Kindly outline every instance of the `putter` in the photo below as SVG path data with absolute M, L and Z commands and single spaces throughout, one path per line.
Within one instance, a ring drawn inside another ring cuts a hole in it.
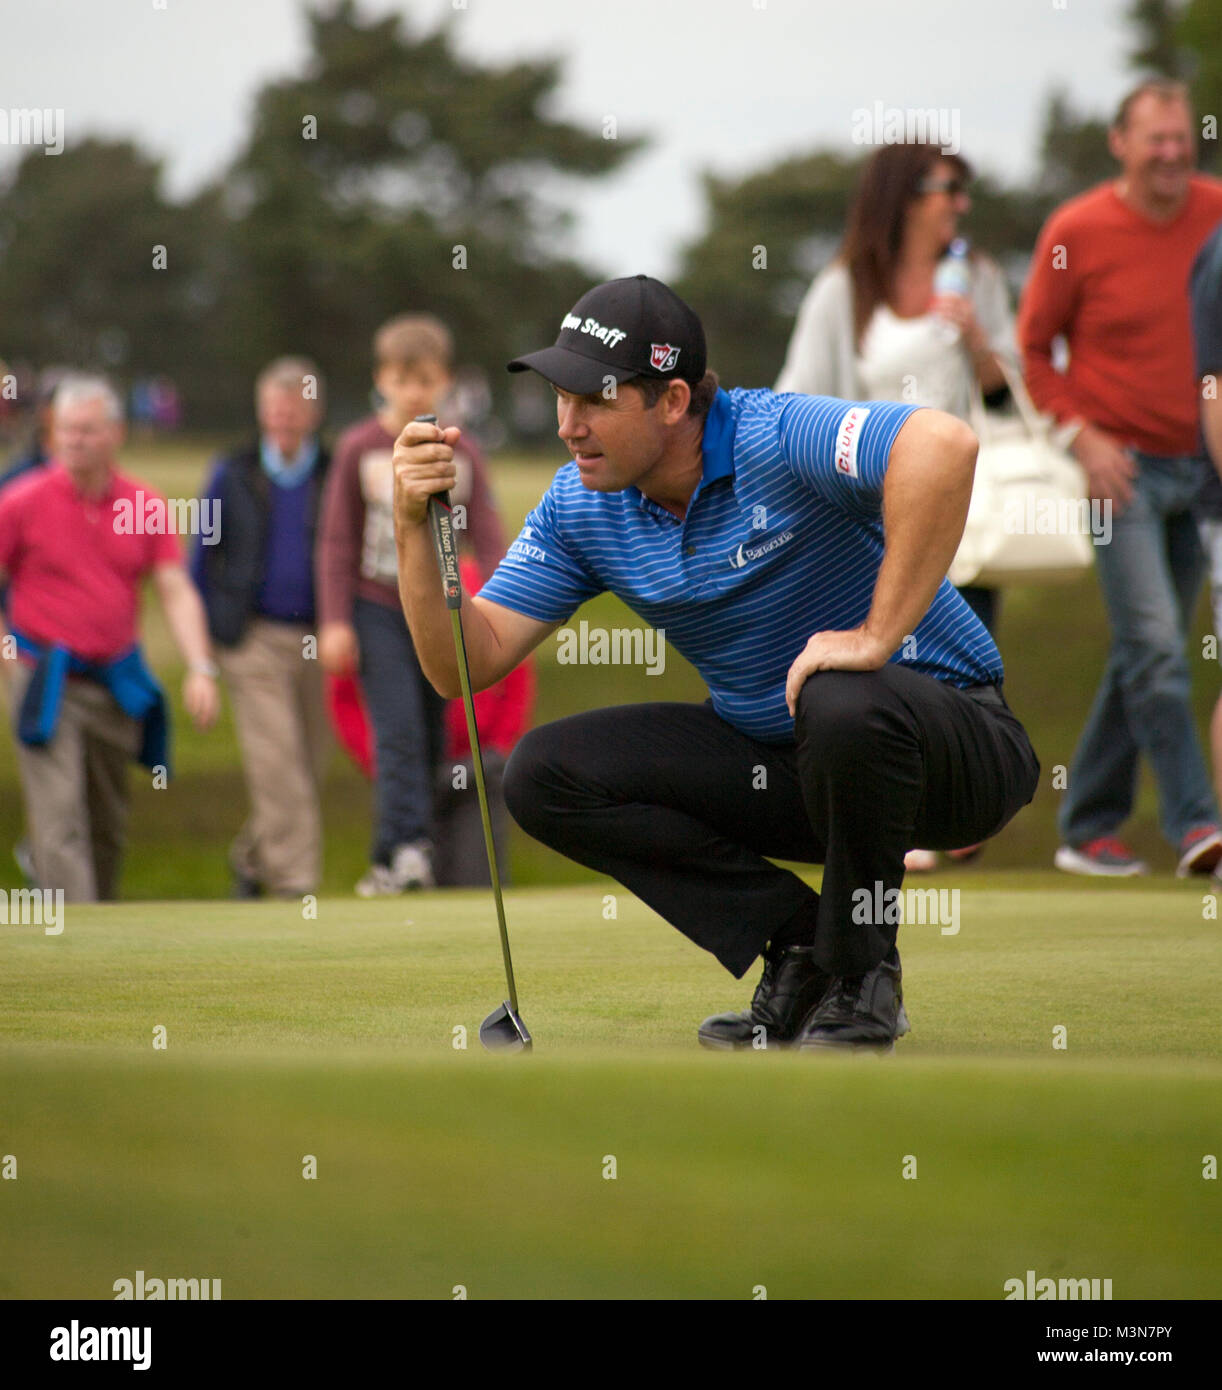
M 461 589 L 457 551 L 453 531 L 451 506 L 448 493 L 432 495 L 428 505 L 429 522 L 440 572 L 446 605 L 450 611 L 460 681 L 472 754 L 491 880 L 496 906 L 509 998 L 483 1021 L 479 1030 L 480 1042 L 489 1050 L 529 1051 L 532 1046 L 532 1038 L 520 1015 L 518 1004 L 477 727 L 461 618 Z M 436 415 L 427 414 L 416 417 L 416 422 L 438 424 Z

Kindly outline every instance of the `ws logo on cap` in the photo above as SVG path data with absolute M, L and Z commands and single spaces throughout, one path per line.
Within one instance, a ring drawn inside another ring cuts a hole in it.
M 675 346 L 653 343 L 651 347 L 650 365 L 653 369 L 663 372 L 671 371 L 676 366 L 681 349 Z

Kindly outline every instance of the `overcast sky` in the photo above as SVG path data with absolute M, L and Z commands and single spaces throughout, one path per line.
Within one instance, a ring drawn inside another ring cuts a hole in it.
M 1043 100 L 1052 85 L 1062 83 L 1079 109 L 1108 113 L 1134 78 L 1125 68 L 1124 0 L 626 0 L 466 0 L 364 0 L 369 15 L 398 10 L 418 29 L 447 18 L 465 55 L 490 60 L 558 54 L 565 63 L 557 113 L 601 134 L 605 117 L 614 115 L 620 135 L 646 134 L 653 145 L 613 177 L 575 190 L 576 251 L 608 275 L 645 271 L 664 276 L 673 270 L 680 247 L 702 226 L 701 169 L 741 174 L 822 142 L 851 150 L 855 110 L 894 107 L 944 108 L 959 124 L 963 154 L 981 167 L 1015 180 L 1032 172 Z M 297 72 L 306 50 L 300 0 L 0 0 L 0 108 L 64 108 L 68 143 L 92 134 L 131 136 L 165 158 L 170 193 L 191 192 L 231 158 L 246 127 L 252 96 L 263 80 Z M 15 152 L 0 144 L 0 165 L 8 166 Z

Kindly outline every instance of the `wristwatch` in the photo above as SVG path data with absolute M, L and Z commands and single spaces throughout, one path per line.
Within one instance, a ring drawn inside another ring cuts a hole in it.
M 209 660 L 188 663 L 188 673 L 202 675 L 216 681 L 219 675 L 219 667 L 213 662 Z

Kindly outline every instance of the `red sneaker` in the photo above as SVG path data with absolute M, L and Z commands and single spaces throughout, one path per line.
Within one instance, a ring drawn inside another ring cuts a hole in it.
M 1136 858 L 1123 842 L 1113 837 L 1099 837 L 1078 847 L 1062 846 L 1057 851 L 1053 861 L 1056 867 L 1066 872 L 1099 876 L 1128 876 L 1148 874 L 1148 866 Z
M 1209 824 L 1194 829 L 1185 836 L 1180 845 L 1180 857 L 1175 876 L 1182 878 L 1194 874 L 1210 874 L 1222 860 L 1222 832 L 1217 825 Z

